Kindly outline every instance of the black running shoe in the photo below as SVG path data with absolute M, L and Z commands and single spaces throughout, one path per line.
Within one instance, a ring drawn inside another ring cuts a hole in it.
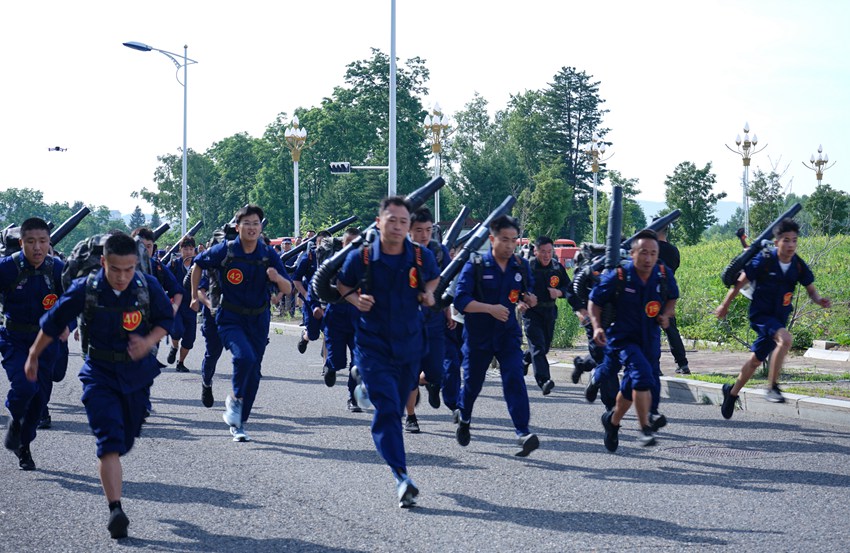
M 456 432 L 456 438 L 459 445 L 464 446 L 468 446 L 471 440 L 470 427 L 470 422 L 464 422 L 460 417 L 460 413 L 458 409 L 457 416 L 458 422 Z
M 581 357 L 574 357 L 574 368 L 571 375 L 571 379 L 574 384 L 578 384 L 580 380 L 581 376 L 584 371 L 583 361 Z
M 173 364 L 176 360 L 177 353 L 177 349 L 175 348 L 171 348 L 167 357 L 167 363 L 168 365 Z
M 515 452 L 515 456 L 521 457 L 525 457 L 535 450 L 539 447 L 539 438 L 534 433 L 528 434 L 518 438 L 519 449 Z
M 176 373 L 177 372 L 184 373 L 189 373 L 190 371 L 182 362 L 178 362 L 175 368 Z
M 361 409 L 354 398 L 349 398 L 347 402 L 347 408 L 349 412 L 356 413 L 361 413 L 362 411 L 362 407 Z
M 435 409 L 439 409 L 441 405 L 440 392 L 440 386 L 436 384 L 426 383 L 425 386 L 428 392 L 428 401 L 430 406 Z
M 617 450 L 619 441 L 618 436 L 620 426 L 612 424 L 611 419 L 613 412 L 611 411 L 607 411 L 602 415 L 601 420 L 605 432 L 604 445 L 608 451 L 613 452 Z
M 302 336 L 302 337 L 297 346 L 299 353 L 304 354 L 306 351 L 308 343 L 308 340 Z
M 130 522 L 127 516 L 119 506 L 111 510 L 107 526 L 111 539 L 117 539 L 126 538 L 128 535 L 128 529 Z
M 689 366 L 687 364 L 677 367 L 677 368 L 675 372 L 676 374 L 685 375 L 690 375 L 691 373 Z
M 721 414 L 725 420 L 731 419 L 733 415 L 738 397 L 731 394 L 733 386 L 729 384 L 725 384 L 722 386 L 723 400 L 721 407 Z
M 666 417 L 662 414 L 658 414 L 656 415 L 650 414 L 649 419 L 651 429 L 654 434 L 656 432 L 667 425 L 667 421 Z
M 322 374 L 324 379 L 324 381 L 327 387 L 334 387 L 336 380 L 336 372 L 326 365 L 323 368 Z
M 50 415 L 49 414 L 45 416 L 38 422 L 37 429 L 50 429 L 52 426 L 52 419 Z
M 36 466 L 33 460 L 29 446 L 28 444 L 17 449 L 15 453 L 19 460 L 19 469 L 26 471 L 31 471 L 36 469 Z
M 594 403 L 597 397 L 600 387 L 591 374 L 589 382 L 585 389 L 585 396 L 586 400 L 590 403 Z
M 15 421 L 10 417 L 8 422 L 6 434 L 4 440 L 4 445 L 8 450 L 16 451 L 21 445 L 21 426 L 20 422 Z
M 207 408 L 211 408 L 214 404 L 214 398 L 212 389 L 212 385 L 208 386 L 202 383 L 202 392 L 201 399 L 203 406 Z
M 404 430 L 409 433 L 419 433 L 420 429 L 416 415 L 407 415 L 405 421 Z
M 545 382 L 541 384 L 542 395 L 546 396 L 550 394 L 555 385 L 553 381 L 550 379 L 545 381 Z

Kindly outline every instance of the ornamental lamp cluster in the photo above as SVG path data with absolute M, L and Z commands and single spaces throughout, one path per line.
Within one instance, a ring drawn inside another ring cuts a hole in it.
M 301 152 L 305 146 L 307 134 L 306 128 L 300 126 L 299 117 L 293 116 L 290 126 L 285 129 L 284 133 L 284 137 L 287 148 L 290 150 L 292 156 L 293 162 L 299 162 Z
M 827 165 L 829 162 L 829 158 L 827 154 L 823 152 L 823 147 L 819 144 L 816 158 L 814 154 L 811 155 L 808 166 L 804 161 L 803 165 L 816 172 L 817 186 L 821 186 L 824 171 L 834 166 L 835 162 L 831 165 Z

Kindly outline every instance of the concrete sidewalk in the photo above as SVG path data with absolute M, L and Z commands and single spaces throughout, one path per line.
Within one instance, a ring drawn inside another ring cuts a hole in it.
M 850 400 L 834 398 L 825 398 L 785 393 L 786 402 L 781 404 L 771 403 L 765 399 L 766 389 L 747 387 L 740 394 L 739 409 L 761 413 L 839 425 L 850 426 Z M 687 403 L 716 404 L 718 411 L 722 400 L 721 385 L 676 377 L 675 373 L 676 365 L 669 351 L 664 350 L 661 361 L 662 376 L 661 391 L 662 397 Z M 687 350 L 689 368 L 693 374 L 719 373 L 735 376 L 749 356 L 749 352 L 719 351 L 707 350 Z M 816 373 L 841 374 L 850 372 L 850 363 L 846 362 L 807 358 L 799 355 L 789 355 L 784 365 L 784 369 L 809 370 Z M 551 350 L 549 358 L 553 365 L 553 377 L 558 385 L 573 386 L 570 377 L 573 367 L 572 358 L 586 353 L 586 345 L 578 348 Z M 586 372 L 578 386 L 586 387 L 588 376 Z

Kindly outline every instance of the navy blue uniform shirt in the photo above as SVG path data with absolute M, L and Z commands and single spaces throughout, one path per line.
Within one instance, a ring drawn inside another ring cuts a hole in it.
M 220 243 L 197 255 L 193 262 L 203 269 L 218 271 L 222 289 L 222 308 L 217 309 L 216 318 L 217 323 L 240 324 L 245 316 L 223 307 L 226 303 L 249 309 L 269 308 L 270 297 L 266 267 L 274 268 L 283 278 L 290 280 L 279 257 L 272 247 L 260 240 L 252 254 L 245 254 L 241 244 L 241 240 L 238 236 L 235 240 Z M 221 267 L 227 255 L 227 244 L 232 242 L 233 257 L 227 267 Z M 264 257 L 268 264 L 261 263 Z
M 628 344 L 635 344 L 647 351 L 653 351 L 660 350 L 660 326 L 657 322 L 657 317 L 664 309 L 661 293 L 661 263 L 657 264 L 645 284 L 638 276 L 632 260 L 628 260 L 623 267 L 624 285 L 616 304 L 616 321 L 605 331 L 611 348 L 621 348 Z M 590 294 L 590 299 L 595 305 L 603 306 L 614 298 L 619 283 L 618 270 L 609 270 L 601 276 L 599 284 L 594 287 Z M 672 272 L 665 267 L 667 283 L 667 300 L 678 299 L 679 290 Z M 646 350 L 644 346 L 651 347 Z
M 481 283 L 476 283 L 475 261 L 471 260 L 466 263 L 458 278 L 456 295 L 454 301 L 455 308 L 463 313 L 468 304 L 474 300 L 488 304 L 500 304 L 509 309 L 509 319 L 505 322 L 501 322 L 488 313 L 464 313 L 464 337 L 470 348 L 498 351 L 506 341 L 505 336 L 521 337 L 521 330 L 516 317 L 516 305 L 523 293 L 533 291 L 534 283 L 527 260 L 514 255 L 508 260 L 504 273 L 495 260 L 491 250 L 481 256 Z M 476 290 L 479 286 L 482 297 L 478 297 Z
M 89 346 L 99 350 L 118 352 L 127 352 L 129 333 L 145 336 L 155 327 L 161 327 L 170 332 L 174 317 L 170 301 L 155 277 L 137 272 L 137 276 L 146 279 L 150 300 L 147 321 L 141 314 L 134 289 L 139 286 L 135 278 L 129 285 L 127 289 L 117 295 L 108 283 L 102 269 L 97 272 L 96 283 L 97 305 L 110 309 L 95 309 L 88 327 Z M 80 379 L 85 384 L 92 382 L 109 386 L 113 390 L 130 393 L 148 386 L 159 373 L 159 367 L 153 349 L 150 354 L 139 361 L 107 362 L 87 358 L 80 373 Z M 87 276 L 73 281 L 69 289 L 59 298 L 54 307 L 41 318 L 41 327 L 43 332 L 54 339 L 85 310 Z
M 420 285 L 439 277 L 439 271 L 433 254 L 426 248 L 420 248 L 422 267 L 417 267 L 413 242 L 404 241 L 404 252 L 399 255 L 388 255 L 381 252 L 380 241 L 376 240 L 371 246 L 369 257 L 371 285 L 361 291 L 374 297 L 375 303 L 369 312 L 360 312 L 356 329 L 355 342 L 358 348 L 365 348 L 389 361 L 408 363 L 420 360 L 425 351 L 423 327 L 423 316 L 418 299 Z M 344 285 L 355 288 L 360 287 L 366 270 L 361 249 L 356 249 L 349 253 L 337 278 Z
M 785 323 L 793 308 L 793 292 L 798 282 L 805 287 L 814 282 L 814 275 L 808 266 L 796 253 L 791 260 L 788 270 L 783 273 L 776 255 L 762 252 L 745 265 L 744 271 L 748 280 L 756 284 L 749 310 L 750 318 L 761 316 L 774 317 Z
M 4 310 L 6 319 L 12 322 L 33 327 L 32 332 L 22 332 L 6 329 L 6 336 L 13 338 L 25 338 L 31 343 L 37 334 L 40 319 L 44 313 L 52 307 L 63 291 L 61 279 L 61 274 L 64 264 L 59 258 L 53 258 L 53 272 L 52 276 L 53 290 L 52 292 L 44 275 L 32 275 L 23 280 L 13 287 L 21 271 L 19 262 L 23 262 L 23 271 L 35 269 L 21 252 L 16 255 L 0 258 L 0 290 L 4 295 Z
M 166 267 L 162 263 L 158 258 L 151 258 L 150 262 L 152 274 L 155 276 L 162 287 L 165 291 L 169 298 L 173 298 L 177 294 L 182 294 L 184 293 L 182 285 L 175 277 L 173 273 Z

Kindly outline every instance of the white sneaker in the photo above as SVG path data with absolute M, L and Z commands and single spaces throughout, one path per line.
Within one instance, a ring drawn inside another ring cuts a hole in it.
M 353 395 L 358 406 L 365 409 L 370 409 L 374 407 L 369 398 L 368 392 L 360 374 L 359 369 L 356 365 L 351 368 L 351 374 L 357 383 L 353 391 Z
M 241 427 L 242 425 L 241 417 L 242 403 L 241 401 L 232 397 L 232 395 L 227 395 L 225 402 L 225 411 L 222 416 L 225 423 L 232 427 Z
M 231 426 L 230 431 L 234 442 L 247 442 L 251 441 L 249 437 L 242 426 L 236 427 Z

